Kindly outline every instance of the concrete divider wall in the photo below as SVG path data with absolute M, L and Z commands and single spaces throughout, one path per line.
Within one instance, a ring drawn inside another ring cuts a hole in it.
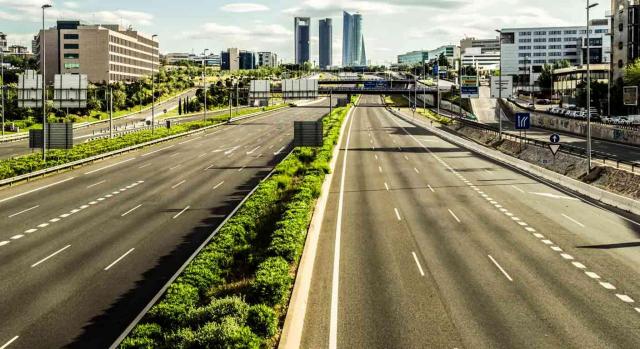
M 587 122 L 579 120 L 565 118 L 536 113 L 532 113 L 532 118 L 533 126 L 556 130 L 564 132 L 582 135 L 587 134 Z M 600 139 L 622 143 L 633 145 L 640 145 L 640 128 L 635 130 L 617 127 L 613 125 L 607 125 L 592 123 L 592 137 Z

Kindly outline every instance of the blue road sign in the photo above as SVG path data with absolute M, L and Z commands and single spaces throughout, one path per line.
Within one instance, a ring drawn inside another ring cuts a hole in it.
M 556 134 L 552 134 L 550 137 L 550 142 L 554 144 L 556 144 L 560 142 L 560 135 Z
M 433 74 L 436 75 L 439 73 L 439 65 L 434 65 L 433 70 Z
M 531 118 L 529 113 L 516 113 L 515 115 L 516 119 L 516 123 L 515 128 L 518 130 L 527 130 L 531 128 Z

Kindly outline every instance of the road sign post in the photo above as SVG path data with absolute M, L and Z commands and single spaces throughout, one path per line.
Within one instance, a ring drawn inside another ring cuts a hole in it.
M 559 143 L 560 141 L 560 135 L 556 134 L 552 134 L 550 137 L 550 141 L 551 143 L 549 146 L 550 149 L 555 159 L 556 154 L 559 152 L 560 148 L 561 147 Z
M 523 140 L 522 135 L 522 131 L 524 131 L 525 133 L 525 139 L 526 137 L 526 131 L 531 128 L 531 118 L 530 113 L 516 113 L 515 116 L 516 121 L 515 126 L 516 130 L 519 130 L 520 134 L 520 151 L 522 151 L 522 144 Z

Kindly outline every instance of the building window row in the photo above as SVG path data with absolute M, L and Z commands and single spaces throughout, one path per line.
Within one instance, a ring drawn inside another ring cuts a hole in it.
M 79 38 L 79 34 L 64 34 L 63 37 L 66 40 L 78 40 Z

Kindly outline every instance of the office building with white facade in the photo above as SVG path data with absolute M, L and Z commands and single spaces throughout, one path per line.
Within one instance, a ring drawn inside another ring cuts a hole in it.
M 475 67 L 478 71 L 485 72 L 491 71 L 499 69 L 500 57 L 499 51 L 483 51 L 483 49 L 479 47 L 473 47 L 471 48 L 466 48 L 465 52 L 461 54 L 461 62 L 462 66 L 471 66 Z
M 537 80 L 545 64 L 552 64 L 564 60 L 568 61 L 572 65 L 580 65 L 586 63 L 587 31 L 586 26 L 574 26 L 570 27 L 515 28 L 502 29 L 503 34 L 502 53 L 502 72 L 506 75 L 519 76 L 522 83 L 533 85 Z M 608 36 L 609 30 L 609 20 L 596 19 L 591 22 L 590 31 L 590 42 L 591 64 L 610 63 L 611 41 Z

